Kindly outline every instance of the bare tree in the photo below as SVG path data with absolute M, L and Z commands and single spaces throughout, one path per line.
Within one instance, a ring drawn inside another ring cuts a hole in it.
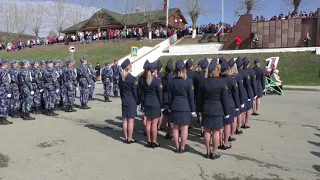
M 298 13 L 298 10 L 301 4 L 302 0 L 285 0 L 283 1 L 287 4 L 286 5 L 292 6 L 293 10 L 293 13 Z
M 66 0 L 55 0 L 54 3 L 54 5 L 49 7 L 48 12 L 51 12 L 50 17 L 51 15 L 51 19 L 60 37 L 60 34 L 65 27 L 66 25 L 67 20 L 68 6 Z
M 81 26 L 78 24 L 84 20 L 85 16 L 84 17 L 85 11 L 87 6 L 85 4 L 85 0 L 77 0 L 73 3 L 77 5 L 71 5 L 69 13 L 69 17 L 73 25 L 75 25 L 77 31 L 79 31 L 81 27 Z
M 2 24 L 6 33 L 7 38 L 5 39 L 10 40 L 11 36 L 10 35 L 14 30 L 14 16 L 13 18 L 12 14 L 14 7 L 12 4 L 1 4 L 0 9 L 1 7 L 0 12 L 1 24 Z
M 15 32 L 17 32 L 20 38 L 24 35 L 26 31 L 29 26 L 30 23 L 29 22 L 30 19 L 29 18 L 26 14 L 28 14 L 29 10 L 28 7 L 30 7 L 26 4 L 25 3 L 21 4 L 13 3 L 12 5 L 12 9 L 11 16 L 13 16 L 13 20 Z
M 97 31 L 100 32 L 105 20 L 106 15 L 105 10 L 103 7 L 104 7 L 107 1 L 105 0 L 93 0 L 93 2 L 97 7 L 101 7 L 101 9 L 97 11 L 95 10 L 94 10 L 95 12 L 93 16 L 91 18 L 92 24 L 97 27 Z
M 56 30 L 53 30 L 53 29 L 49 31 L 48 36 L 49 37 L 55 37 L 59 35 L 57 33 Z
M 159 14 L 157 13 L 161 12 L 159 10 L 160 4 L 158 4 L 156 0 L 142 0 L 142 2 L 141 4 L 143 8 L 144 15 L 147 25 L 149 37 L 149 39 L 152 39 L 152 26 L 156 19 Z
M 185 8 L 188 14 L 189 15 L 192 22 L 193 33 L 192 34 L 192 38 L 194 38 L 196 37 L 196 33 L 197 21 L 199 17 L 204 11 L 204 1 L 202 0 L 185 0 Z
M 27 4 L 29 8 L 28 16 L 27 16 L 30 20 L 30 28 L 32 32 L 33 32 L 36 37 L 37 38 L 38 38 L 40 30 L 41 30 L 44 20 L 46 17 L 45 9 L 45 5 L 39 0 L 37 0 L 35 3 L 31 4 L 29 3 Z
M 236 5 L 237 7 L 237 11 L 245 14 L 251 14 L 252 11 L 257 10 L 260 6 L 260 2 L 261 4 L 260 0 L 235 0 Z
M 138 0 L 118 0 L 115 2 L 119 3 L 119 11 L 122 15 L 121 20 L 123 22 L 120 22 L 124 25 L 124 29 L 126 29 L 127 25 L 128 24 L 130 19 L 129 18 L 131 14 L 135 12 L 136 8 L 140 5 L 140 1 Z

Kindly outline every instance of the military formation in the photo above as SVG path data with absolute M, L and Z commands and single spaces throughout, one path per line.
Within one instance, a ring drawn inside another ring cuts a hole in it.
M 33 61 L 23 60 L 19 61 L 13 60 L 9 62 L 6 60 L 0 59 L 0 125 L 5 125 L 11 124 L 13 123 L 7 120 L 8 115 L 12 118 L 21 118 L 24 120 L 36 120 L 29 114 L 43 114 L 49 116 L 59 116 L 56 112 L 58 110 L 62 110 L 66 112 L 76 112 L 74 104 L 77 90 L 80 90 L 80 105 L 76 107 L 83 109 L 91 109 L 88 105 L 88 101 L 93 99 L 96 77 L 94 70 L 92 67 L 91 63 L 88 63 L 86 58 L 83 56 L 80 60 L 80 66 L 75 68 L 75 61 L 71 59 L 67 60 L 64 65 L 61 60 Z M 121 67 L 117 65 L 116 60 L 110 68 L 107 62 L 102 70 L 105 102 L 111 102 L 109 98 L 112 89 L 114 89 L 114 95 L 118 97 L 118 84 L 121 72 Z M 11 67 L 7 67 L 9 63 Z
M 132 65 L 128 59 L 124 61 L 121 65 L 123 72 L 119 85 L 122 103 L 122 117 L 124 121 L 123 126 L 125 143 L 131 144 L 137 141 L 133 138 L 134 120 L 137 115 L 137 105 L 141 104 L 141 109 L 143 113 L 143 119 L 145 127 L 146 143 L 146 147 L 153 148 L 161 147 L 157 140 L 158 129 L 166 130 L 166 139 L 174 139 L 176 149 L 175 153 L 183 153 L 188 152 L 187 146 L 188 130 L 192 121 L 192 116 L 197 117 L 199 123 L 201 127 L 201 131 L 199 135 L 205 139 L 206 152 L 205 158 L 216 159 L 220 157 L 218 149 L 226 150 L 231 148 L 231 142 L 236 140 L 235 135 L 239 135 L 243 133 L 242 129 L 246 129 L 250 128 L 249 123 L 252 115 L 259 115 L 260 104 L 265 88 L 265 77 L 264 72 L 260 67 L 260 60 L 254 60 L 254 67 L 250 69 L 250 63 L 247 57 L 233 59 L 229 61 L 225 60 L 223 56 L 218 59 L 214 58 L 210 61 L 207 59 L 201 59 L 198 64 L 196 71 L 193 71 L 194 64 L 192 59 L 187 60 L 186 63 L 182 60 L 178 60 L 175 64 L 170 59 L 165 66 L 165 73 L 162 73 L 162 65 L 159 61 L 156 63 L 149 63 L 147 60 L 143 66 L 144 72 L 138 79 L 131 75 L 132 69 Z

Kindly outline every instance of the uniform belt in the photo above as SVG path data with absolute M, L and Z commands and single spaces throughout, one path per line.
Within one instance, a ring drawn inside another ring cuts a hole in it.
M 45 83 L 48 84 L 54 84 L 50 82 L 51 83 Z
M 79 76 L 79 78 L 86 78 L 86 76 Z
M 8 86 L 5 84 L 1 84 L 0 87 L 4 87 L 4 88 Z

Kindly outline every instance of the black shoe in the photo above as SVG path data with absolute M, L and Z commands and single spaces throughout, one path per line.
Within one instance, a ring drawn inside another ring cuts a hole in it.
M 152 147 L 152 143 L 151 142 L 147 142 L 147 145 L 146 143 L 145 147 L 150 148 Z
M 177 148 L 173 151 L 176 153 L 180 153 L 180 148 Z
M 207 153 L 204 157 L 208 159 L 210 159 L 208 158 L 212 159 L 213 155 L 212 153 Z
M 43 113 L 45 115 L 50 116 L 50 111 L 46 109 L 45 109 Z
M 93 98 L 91 97 L 90 96 L 88 100 L 90 101 L 93 101 Z
M 6 120 L 6 117 L 0 117 L 0 125 L 6 125 L 13 124 L 13 123 Z
M 211 159 L 215 160 L 216 159 L 220 158 L 222 156 L 219 154 L 213 154 Z
M 28 114 L 27 112 L 27 116 L 29 120 L 35 120 L 35 118 L 31 117 L 29 112 Z
M 228 140 L 230 142 L 237 140 L 235 139 L 237 138 L 233 137 L 230 136 Z
M 53 109 L 52 108 L 49 112 L 49 116 L 58 116 L 60 114 L 55 113 Z
M 204 138 L 202 137 L 204 137 L 204 132 L 201 132 L 200 137 Z
M 28 113 L 23 113 L 23 118 L 22 119 L 27 121 L 28 120 L 35 120 L 35 118 L 30 117 L 30 114 Z
M 232 146 L 230 145 L 228 146 L 222 145 L 222 149 L 224 150 L 231 149 Z
M 138 141 L 134 140 L 127 140 L 128 145 L 129 144 L 136 143 Z
M 236 129 L 235 134 L 239 135 L 244 133 L 242 131 L 241 129 L 240 129 Z
M 65 112 L 73 112 L 70 110 L 70 106 L 68 106 L 65 108 Z
M 219 149 L 223 149 L 224 146 L 223 145 L 219 145 L 218 148 Z
M 70 104 L 69 109 L 71 112 L 77 112 L 77 110 L 73 109 L 73 106 L 71 105 Z
M 85 104 L 86 105 L 81 105 L 81 109 L 91 109 L 91 107 L 90 107 Z
M 181 154 L 185 153 L 189 151 L 186 147 L 183 151 L 181 148 L 179 153 Z
M 155 148 L 160 147 L 160 144 L 159 144 L 152 142 L 151 144 L 151 148 Z
M 108 98 L 110 97 L 105 97 L 105 101 L 103 102 L 113 102 Z
M 12 118 L 20 118 L 20 111 L 16 111 L 15 110 L 14 115 Z

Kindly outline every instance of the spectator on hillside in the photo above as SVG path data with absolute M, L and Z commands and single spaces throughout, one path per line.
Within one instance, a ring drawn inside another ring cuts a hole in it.
M 280 87 L 276 87 L 275 90 L 279 92 L 283 91 L 282 90 L 282 81 L 280 79 L 279 72 L 280 71 L 276 69 L 276 71 L 275 69 L 271 76 L 271 80 L 274 82 L 276 82 L 274 83 Z

